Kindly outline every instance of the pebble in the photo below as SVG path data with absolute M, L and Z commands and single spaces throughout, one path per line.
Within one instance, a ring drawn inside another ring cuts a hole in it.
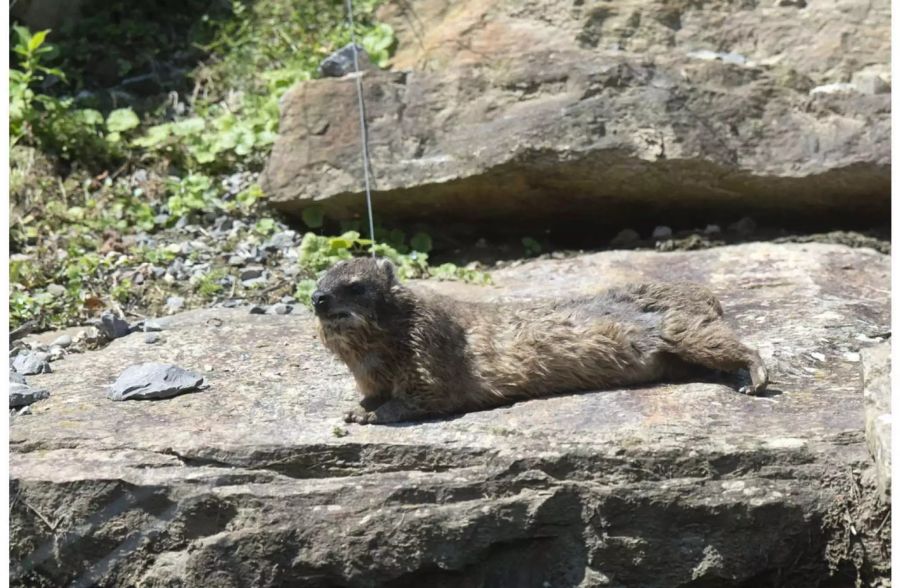
M 221 304 L 225 308 L 233 308 L 241 305 L 243 301 L 242 299 L 227 299 Z
M 164 330 L 162 326 L 159 322 L 153 320 L 145 320 L 143 324 L 143 332 L 156 332 Z
M 296 232 L 292 230 L 287 230 L 275 234 L 267 241 L 262 246 L 263 249 L 272 250 L 281 250 L 292 246 L 294 242 L 294 238 L 296 237 Z
M 240 279 L 244 282 L 252 280 L 259 278 L 263 275 L 264 269 L 259 266 L 254 266 L 243 269 L 240 274 Z
M 54 346 L 52 345 L 49 350 L 49 361 L 56 361 L 63 358 L 66 354 L 64 349 L 59 346 Z
M 151 266 L 150 269 L 151 274 L 155 279 L 159 279 L 166 275 L 166 269 L 162 267 L 158 266 Z
M 251 314 L 266 314 L 266 307 L 258 305 L 254 305 L 250 307 L 249 312 Z
M 345 46 L 333 53 L 321 62 L 318 69 L 320 73 L 323 77 L 342 77 L 354 71 L 354 53 L 352 43 Z M 360 71 L 372 66 L 368 55 L 364 49 L 358 43 L 356 46 L 357 60 Z
M 671 228 L 667 226 L 658 226 L 654 228 L 652 234 L 652 238 L 658 240 L 671 238 L 673 233 Z
M 294 307 L 283 303 L 276 303 L 269 308 L 269 312 L 272 314 L 281 315 L 286 315 L 291 313 Z
M 169 296 L 166 301 L 166 308 L 171 314 L 180 310 L 184 307 L 185 301 L 183 297 L 177 296 Z
M 101 314 L 99 323 L 97 326 L 101 333 L 107 338 L 111 340 L 126 336 L 130 333 L 131 328 L 127 321 L 124 320 L 112 312 L 107 310 Z
M 14 383 L 27 384 L 25 377 L 21 374 L 11 370 L 9 373 L 9 382 Z
M 107 398 L 118 401 L 134 399 L 136 400 L 169 398 L 198 389 L 204 384 L 204 377 L 171 364 L 149 363 L 128 366 L 110 387 Z
M 147 344 L 155 344 L 161 340 L 161 336 L 156 332 L 149 332 L 144 334 L 144 342 Z
M 292 304 L 296 303 L 296 299 L 293 296 L 289 295 L 284 295 L 280 300 L 281 303 L 286 304 Z
M 30 405 L 40 400 L 48 398 L 50 394 L 47 390 L 43 389 L 33 388 L 25 384 L 11 382 L 9 390 L 9 408 L 18 408 Z
M 14 371 L 20 374 L 27 375 L 46 373 L 50 373 L 51 369 L 49 363 L 49 354 L 44 352 L 28 351 L 16 356 L 11 366 Z
M 246 261 L 242 256 L 236 255 L 231 255 L 228 260 L 228 264 L 236 267 L 244 265 Z
M 51 348 L 55 346 L 65 348 L 70 346 L 73 342 L 73 337 L 67 334 L 63 334 L 56 338 L 51 344 Z
M 47 292 L 54 296 L 54 297 L 58 297 L 62 296 L 66 293 L 66 289 L 62 286 L 57 284 L 51 284 L 46 287 Z
M 632 229 L 623 229 L 611 240 L 610 244 L 613 246 L 623 246 L 630 245 L 640 240 L 640 235 Z

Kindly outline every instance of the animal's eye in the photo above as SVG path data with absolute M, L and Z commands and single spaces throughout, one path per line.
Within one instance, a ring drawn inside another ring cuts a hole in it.
M 366 289 L 365 285 L 360 282 L 355 282 L 348 285 L 348 292 L 353 295 L 361 295 L 365 293 Z

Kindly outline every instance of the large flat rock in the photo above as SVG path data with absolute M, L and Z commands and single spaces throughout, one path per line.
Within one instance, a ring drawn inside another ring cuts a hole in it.
M 347 368 L 328 355 L 315 338 L 312 317 L 305 312 L 285 316 L 251 315 L 244 309 L 203 309 L 163 319 L 165 344 L 147 346 L 138 333 L 113 341 L 107 348 L 54 362 L 54 372 L 30 378 L 52 395 L 10 423 L 11 551 L 17 585 L 184 586 L 424 586 L 748 586 L 779 577 L 786 585 L 815 586 L 835 563 L 839 579 L 848 570 L 826 555 L 853 471 L 868 468 L 858 351 L 889 330 L 889 258 L 870 250 L 824 245 L 751 244 L 689 253 L 613 252 L 534 262 L 494 272 L 495 287 L 427 284 L 458 296 L 525 298 L 583 293 L 637 280 L 692 280 L 714 289 L 740 336 L 758 348 L 772 370 L 771 394 L 757 399 L 734 392 L 734 380 L 673 384 L 547 398 L 445 420 L 388 426 L 344 426 L 340 414 L 357 398 Z M 111 402 L 104 390 L 128 364 L 151 361 L 177 364 L 206 375 L 209 389 L 166 400 Z
M 392 3 L 383 12 L 400 34 L 394 72 L 366 72 L 364 82 L 377 215 L 391 221 L 490 223 L 500 218 L 536 226 L 637 222 L 652 217 L 688 221 L 698 214 L 740 217 L 747 214 L 780 221 L 796 213 L 809 220 L 882 219 L 889 207 L 890 169 L 889 3 L 885 0 L 826 2 L 805 9 L 806 2 L 693 3 L 634 0 L 611 5 L 607 2 L 507 2 L 422 0 Z M 355 79 L 349 77 L 301 82 L 283 98 L 279 136 L 263 177 L 273 204 L 291 214 L 317 203 L 331 219 L 357 218 L 364 209 Z

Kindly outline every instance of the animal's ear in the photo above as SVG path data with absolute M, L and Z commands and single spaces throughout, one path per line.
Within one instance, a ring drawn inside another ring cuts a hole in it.
M 389 259 L 385 258 L 377 258 L 376 263 L 377 267 L 383 272 L 384 272 L 390 282 L 394 282 L 396 280 L 395 267 L 393 263 Z

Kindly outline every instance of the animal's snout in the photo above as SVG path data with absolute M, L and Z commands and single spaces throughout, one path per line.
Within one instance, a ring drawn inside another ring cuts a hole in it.
M 311 296 L 311 300 L 316 311 L 320 312 L 327 309 L 331 299 L 330 295 L 320 290 L 315 290 Z

